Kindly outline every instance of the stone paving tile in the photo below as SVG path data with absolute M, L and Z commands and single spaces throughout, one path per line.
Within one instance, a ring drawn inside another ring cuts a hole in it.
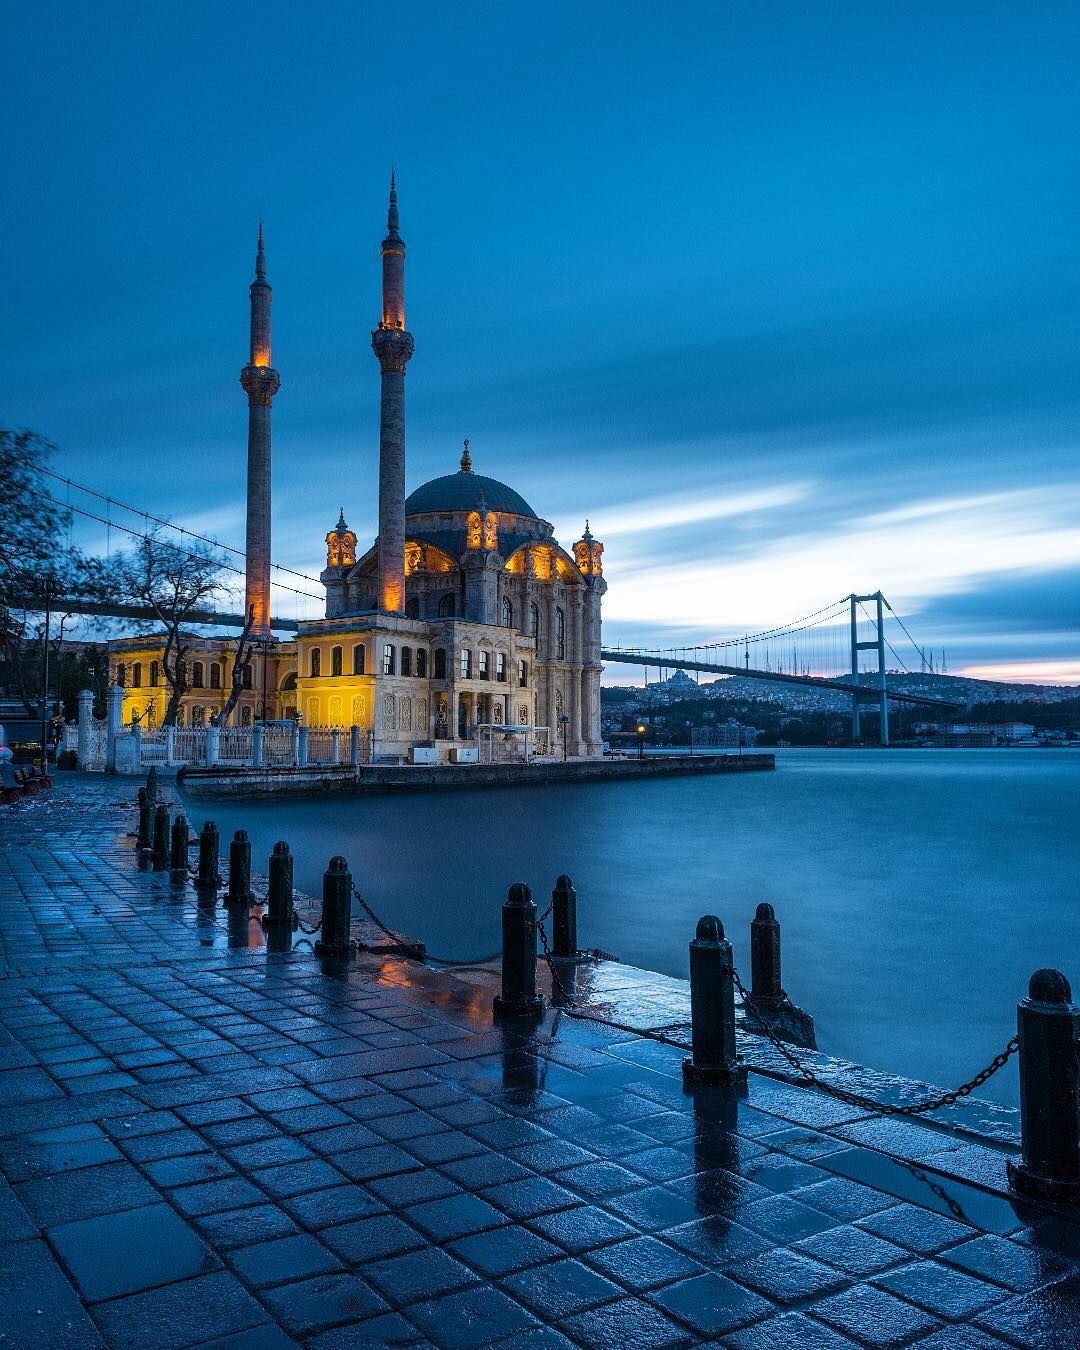
M 326 1350 L 365 1345 L 513 1345 L 515 1350 L 683 1345 L 715 1340 L 739 1350 L 921 1344 L 932 1350 L 1079 1344 L 1080 1225 L 1036 1211 L 1027 1224 L 993 1188 L 1002 1153 L 911 1122 L 872 1122 L 820 1094 L 755 1074 L 743 1099 L 712 1091 L 684 1096 L 678 1050 L 594 1024 L 563 1020 L 557 1031 L 491 1025 L 487 994 L 441 973 L 361 954 L 343 975 L 328 976 L 310 954 L 248 947 L 262 931 L 152 874 L 139 874 L 119 823 L 130 784 L 80 779 L 92 810 L 56 793 L 47 809 L 75 833 L 7 833 L 0 862 L 0 1048 L 0 1304 L 28 1345 L 111 1345 Z M 605 966 L 612 997 L 647 998 L 647 974 Z M 59 888 L 76 929 L 63 934 L 45 917 Z M 877 1150 L 893 1143 L 897 1158 L 933 1159 L 933 1181 Z M 50 1306 L 37 1316 L 37 1288 L 46 1290 Z M 10 973 L 20 951 L 28 974 Z

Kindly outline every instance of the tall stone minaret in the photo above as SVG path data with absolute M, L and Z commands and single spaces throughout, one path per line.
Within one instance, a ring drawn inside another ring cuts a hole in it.
M 253 616 L 252 635 L 261 638 L 270 637 L 271 415 L 272 401 L 280 386 L 280 377 L 271 365 L 271 288 L 266 279 L 262 225 L 260 221 L 256 262 L 256 276 L 250 288 L 250 357 L 240 376 L 241 385 L 249 397 L 247 488 L 245 615 Z
M 381 368 L 378 565 L 379 569 L 378 609 L 389 612 L 402 612 L 405 606 L 405 577 L 404 560 L 405 538 L 405 409 L 404 382 L 406 365 L 414 350 L 413 336 L 405 330 L 404 293 L 404 269 L 405 245 L 398 232 L 399 223 L 395 177 L 392 172 L 388 214 L 388 233 L 382 244 L 382 319 L 372 335 L 372 346 Z

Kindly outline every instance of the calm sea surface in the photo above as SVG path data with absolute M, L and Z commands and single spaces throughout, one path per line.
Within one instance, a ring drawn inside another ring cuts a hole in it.
M 700 914 L 713 911 L 722 917 L 742 971 L 749 975 L 748 926 L 758 901 L 771 900 L 784 929 L 784 986 L 816 1019 L 821 1049 L 875 1067 L 953 1087 L 1002 1049 L 1014 1029 L 1015 1003 L 1033 969 L 1046 964 L 1064 969 L 1080 995 L 1080 752 L 1063 750 L 915 751 L 778 751 L 776 773 L 559 787 L 302 801 L 283 804 L 191 804 L 194 822 L 212 813 L 226 841 L 237 827 L 249 830 L 260 871 L 275 840 L 285 838 L 296 857 L 296 885 L 319 896 L 322 871 L 332 854 L 344 853 L 361 890 L 388 924 L 423 939 L 438 955 L 472 957 L 499 947 L 499 906 L 510 882 L 526 881 L 543 909 L 557 874 L 569 872 L 579 892 L 579 941 L 611 950 L 626 962 L 686 978 L 688 941 Z M 1010 1064 L 981 1094 L 1012 1103 L 1016 1099 L 1015 1067 Z

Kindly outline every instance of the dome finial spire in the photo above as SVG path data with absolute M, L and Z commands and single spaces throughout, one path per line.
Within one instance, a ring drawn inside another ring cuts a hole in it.
M 463 451 L 460 462 L 460 472 L 470 474 L 472 473 L 472 461 L 469 448 L 470 443 L 469 438 L 465 438 L 463 444 Z
M 388 213 L 388 235 L 396 236 L 399 229 L 399 218 L 396 185 L 396 166 L 392 166 Z
M 263 224 L 261 217 L 259 221 L 256 266 L 256 280 L 265 280 L 265 264 L 264 247 Z

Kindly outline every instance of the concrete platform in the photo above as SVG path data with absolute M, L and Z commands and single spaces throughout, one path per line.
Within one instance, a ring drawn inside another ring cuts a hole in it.
M 317 961 L 300 935 L 289 951 L 268 952 L 251 913 L 233 919 L 166 875 L 138 873 L 131 848 L 134 784 L 100 778 L 61 785 L 0 814 L 0 1332 L 10 1346 L 341 1350 L 357 1346 L 649 1347 L 718 1344 L 737 1350 L 813 1350 L 917 1345 L 927 1350 L 1080 1345 L 1080 1230 L 1075 1215 L 1011 1203 L 1001 1184 L 1009 1143 L 986 1132 L 974 1115 L 917 1123 L 859 1110 L 778 1077 L 756 1037 L 741 1038 L 751 1069 L 746 1095 L 682 1088 L 679 1049 L 643 1032 L 666 1021 L 676 1041 L 686 986 L 609 963 L 591 970 L 580 991 L 584 1008 L 634 1026 L 625 1031 L 550 1009 L 539 1025 L 491 1024 L 491 971 L 455 976 L 381 954 L 346 963 Z

